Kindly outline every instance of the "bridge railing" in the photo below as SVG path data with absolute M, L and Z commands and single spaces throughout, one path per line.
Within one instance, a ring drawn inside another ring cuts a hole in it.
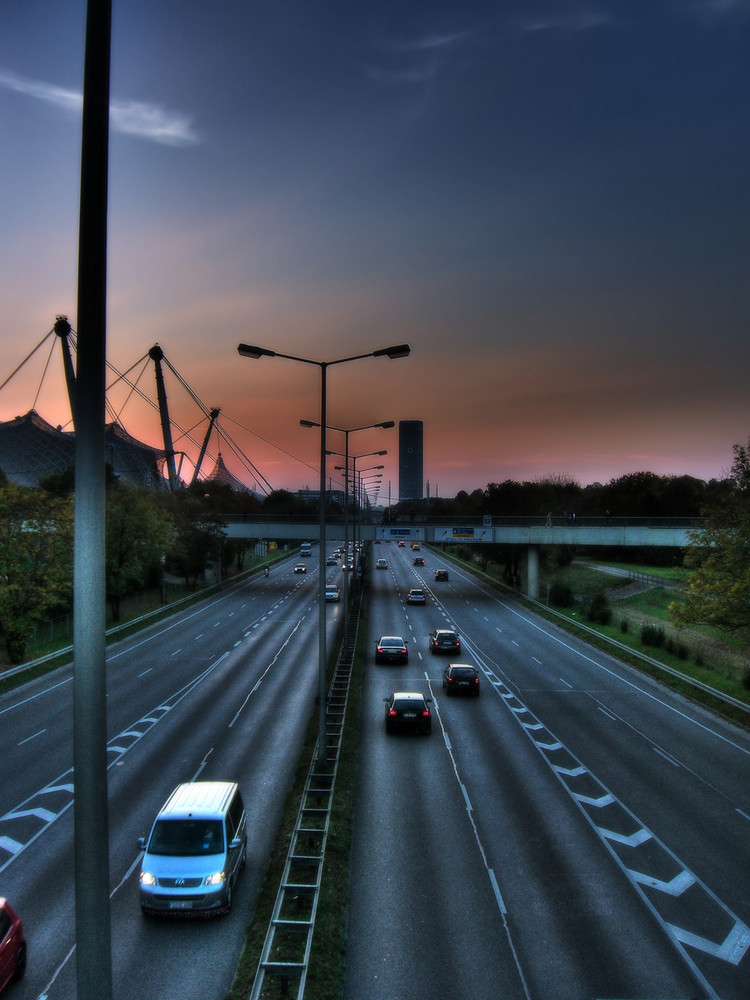
M 640 517 L 605 515 L 601 516 L 554 514 L 533 516 L 519 515 L 465 516 L 459 515 L 439 516 L 417 513 L 413 516 L 391 518 L 375 513 L 364 512 L 356 519 L 349 518 L 349 523 L 372 524 L 446 526 L 453 525 L 507 527 L 613 527 L 698 529 L 704 527 L 705 519 L 700 517 Z M 296 524 L 308 524 L 313 528 L 319 524 L 318 514 L 264 514 L 220 514 L 226 524 L 277 524 L 285 522 Z M 328 513 L 327 523 L 344 524 L 343 512 L 334 510 Z

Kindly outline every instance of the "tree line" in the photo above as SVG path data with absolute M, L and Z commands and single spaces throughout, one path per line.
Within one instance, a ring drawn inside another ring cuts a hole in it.
M 707 623 L 729 631 L 750 632 L 750 450 L 735 444 L 732 468 L 725 478 L 706 482 L 690 476 L 662 476 L 648 472 L 629 473 L 607 483 L 582 487 L 569 476 L 551 476 L 520 483 L 508 480 L 448 499 L 441 498 L 397 504 L 391 513 L 408 515 L 426 508 L 430 514 L 460 517 L 476 515 L 543 515 L 571 511 L 583 516 L 676 517 L 706 517 L 705 526 L 694 531 L 683 562 L 689 572 L 685 601 L 675 616 L 682 624 Z M 193 589 L 209 564 L 218 562 L 223 577 L 232 567 L 241 570 L 252 539 L 227 539 L 224 529 L 223 514 L 308 515 L 317 507 L 282 489 L 263 498 L 205 482 L 173 492 L 140 487 L 108 474 L 106 494 L 105 594 L 113 620 L 119 620 L 122 598 L 160 583 L 165 572 L 182 579 Z M 0 469 L 0 635 L 12 664 L 21 662 L 35 625 L 72 609 L 73 518 L 73 469 L 60 475 L 46 478 L 37 489 L 10 483 Z M 504 554 L 511 573 L 519 553 Z

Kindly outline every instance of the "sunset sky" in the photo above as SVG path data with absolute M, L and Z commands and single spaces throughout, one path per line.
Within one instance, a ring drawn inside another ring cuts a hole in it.
M 368 359 L 329 369 L 328 424 L 349 429 L 387 420 L 424 421 L 425 479 L 433 496 L 483 488 L 490 482 L 568 475 L 585 485 L 641 470 L 711 479 L 729 471 L 733 443 L 747 444 L 750 425 L 750 0 L 417 0 L 363 4 L 340 0 L 113 0 L 109 218 L 108 359 L 124 373 L 156 343 L 206 406 L 222 408 L 222 424 L 274 488 L 316 487 L 319 438 L 298 421 L 319 419 L 319 369 L 280 359 L 247 360 L 236 355 L 240 341 L 324 362 L 407 342 L 413 351 L 407 360 Z M 75 329 L 81 102 L 86 5 L 84 0 L 2 0 L 0 7 L 0 384 L 65 313 Z M 0 420 L 35 409 L 53 425 L 68 421 L 58 347 L 53 337 L 0 392 Z M 386 464 L 379 500 L 398 497 L 397 431 L 373 429 L 349 437 L 355 456 L 388 448 L 388 457 L 357 462 Z M 138 398 L 119 388 L 110 397 L 129 433 L 159 445 L 158 416 Z M 205 427 L 200 411 L 169 370 L 166 386 L 174 419 L 200 441 Z M 140 363 L 129 374 L 155 400 L 153 369 Z M 223 441 L 220 450 L 231 470 L 252 484 Z M 184 438 L 187 479 L 198 448 Z M 330 433 L 329 448 L 343 451 L 343 435 Z

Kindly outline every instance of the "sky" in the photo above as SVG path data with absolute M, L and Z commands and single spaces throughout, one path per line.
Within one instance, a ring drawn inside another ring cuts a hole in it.
M 320 421 L 320 362 L 327 362 L 327 424 L 348 430 L 390 420 L 423 420 L 425 492 L 445 498 L 495 482 L 566 476 L 586 486 L 638 471 L 712 479 L 728 474 L 733 448 L 750 437 L 750 0 L 439 0 L 361 4 L 340 0 L 113 0 L 109 169 L 107 358 L 155 401 L 153 368 L 140 361 L 156 343 L 205 407 L 221 407 L 221 425 L 275 490 L 318 486 L 319 435 L 298 421 Z M 76 328 L 81 103 L 86 7 L 84 0 L 0 0 L 0 384 L 65 314 Z M 58 346 L 52 336 L 0 391 L 0 420 L 35 409 L 54 426 L 69 421 Z M 359 470 L 383 463 L 379 502 L 398 499 L 397 431 L 378 429 L 348 435 Z M 167 394 L 188 476 L 207 423 L 194 400 L 168 369 Z M 112 408 L 131 435 L 160 444 L 158 414 L 121 381 L 109 394 Z M 411 345 L 410 358 L 333 362 L 401 343 Z M 315 362 L 238 357 L 241 341 Z M 209 446 L 250 486 L 225 436 Z M 344 452 L 345 434 L 329 431 L 328 449 Z

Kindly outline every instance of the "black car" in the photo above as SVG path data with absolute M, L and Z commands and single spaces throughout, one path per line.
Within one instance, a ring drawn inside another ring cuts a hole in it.
M 407 731 L 426 735 L 431 732 L 431 715 L 427 700 L 420 692 L 394 692 L 385 700 L 385 727 L 387 733 L 398 731 Z
M 429 634 L 429 646 L 430 652 L 434 654 L 441 653 L 448 653 L 455 654 L 460 652 L 461 648 L 461 643 L 458 635 L 454 630 L 438 628 Z
M 449 581 L 449 574 L 447 569 L 437 569 L 434 576 L 435 581 Z
M 405 640 L 400 636 L 383 636 L 375 643 L 375 663 L 385 662 L 390 663 L 408 663 L 408 650 Z
M 478 670 L 472 665 L 456 663 L 451 663 L 444 669 L 442 683 L 447 695 L 456 694 L 467 694 L 479 696 L 480 690 L 480 682 Z
M 419 556 L 416 556 L 413 561 L 413 565 L 418 566 L 423 566 L 425 565 L 425 561 L 423 557 Z

